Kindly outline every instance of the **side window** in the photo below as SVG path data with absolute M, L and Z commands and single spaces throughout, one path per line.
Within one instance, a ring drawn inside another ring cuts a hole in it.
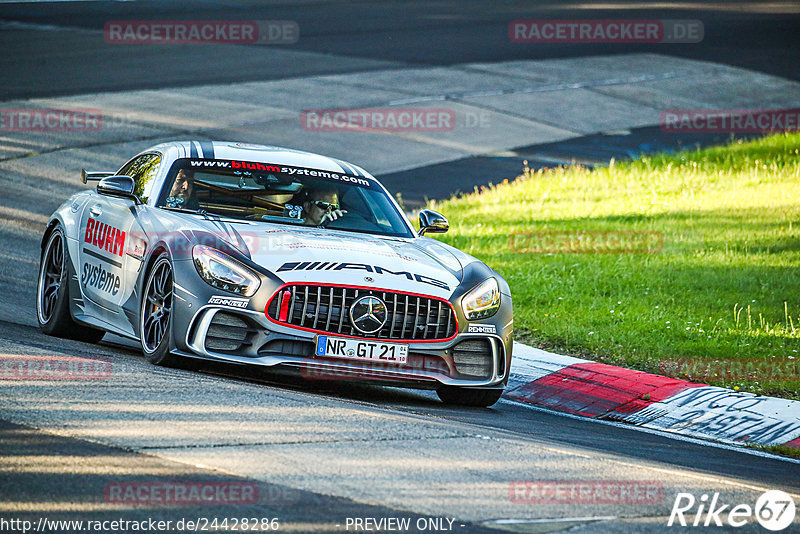
M 160 154 L 145 154 L 134 159 L 127 163 L 118 173 L 132 177 L 136 183 L 135 192 L 140 199 L 146 203 L 151 195 L 154 182 L 161 160 Z

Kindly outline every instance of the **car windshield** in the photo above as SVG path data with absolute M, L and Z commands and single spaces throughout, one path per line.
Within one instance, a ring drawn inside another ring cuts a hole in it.
M 178 159 L 173 165 L 168 175 L 157 205 L 164 208 L 206 212 L 226 217 L 293 225 L 323 227 L 339 230 L 403 237 L 413 237 L 401 214 L 381 187 L 371 178 L 301 167 L 229 160 Z

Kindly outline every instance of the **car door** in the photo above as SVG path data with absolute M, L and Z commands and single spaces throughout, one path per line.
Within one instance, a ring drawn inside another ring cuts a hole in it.
M 102 195 L 96 195 L 87 205 L 81 217 L 81 237 L 79 251 L 80 263 L 78 276 L 84 295 L 93 302 L 101 307 L 100 318 L 132 332 L 133 328 L 128 320 L 120 324 L 114 314 L 119 314 L 121 305 L 132 295 L 141 264 L 141 259 L 146 243 L 146 236 L 137 221 L 137 216 L 145 207 L 128 199 Z M 162 159 L 160 154 L 152 153 L 138 156 L 126 164 L 118 173 L 130 176 L 136 181 L 135 193 L 145 204 L 149 196 Z

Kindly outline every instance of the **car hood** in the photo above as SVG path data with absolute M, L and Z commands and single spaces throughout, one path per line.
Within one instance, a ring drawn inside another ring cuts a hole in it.
M 412 239 L 394 238 L 315 228 L 291 228 L 266 223 L 234 228 L 239 239 L 232 240 L 229 232 L 220 235 L 249 255 L 254 262 L 267 269 L 286 282 L 320 283 L 369 287 L 449 298 L 462 279 L 462 263 L 449 250 L 434 240 L 424 238 Z

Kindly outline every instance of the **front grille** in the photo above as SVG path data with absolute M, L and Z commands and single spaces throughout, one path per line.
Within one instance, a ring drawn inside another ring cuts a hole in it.
M 215 314 L 208 329 L 205 340 L 205 346 L 206 350 L 219 352 L 237 352 L 248 347 L 252 344 L 252 339 L 257 331 L 249 322 L 240 316 L 228 312 L 220 311 Z
M 306 328 L 322 332 L 369 338 L 397 340 L 439 340 L 451 338 L 455 335 L 457 326 L 454 311 L 448 302 L 438 299 L 370 289 L 298 284 L 294 284 L 284 288 L 273 297 L 267 308 L 267 314 L 272 320 L 279 322 L 281 300 L 285 292 L 289 291 L 288 316 L 284 324 Z M 385 325 L 377 332 L 370 334 L 364 334 L 355 329 L 349 320 L 349 310 L 355 300 L 366 295 L 378 297 L 386 304 L 388 315 Z
M 457 344 L 452 351 L 454 364 L 457 372 L 465 377 L 485 379 L 491 377 L 493 365 L 493 353 L 491 343 L 488 339 L 482 338 L 476 338 L 472 339 L 468 339 Z

